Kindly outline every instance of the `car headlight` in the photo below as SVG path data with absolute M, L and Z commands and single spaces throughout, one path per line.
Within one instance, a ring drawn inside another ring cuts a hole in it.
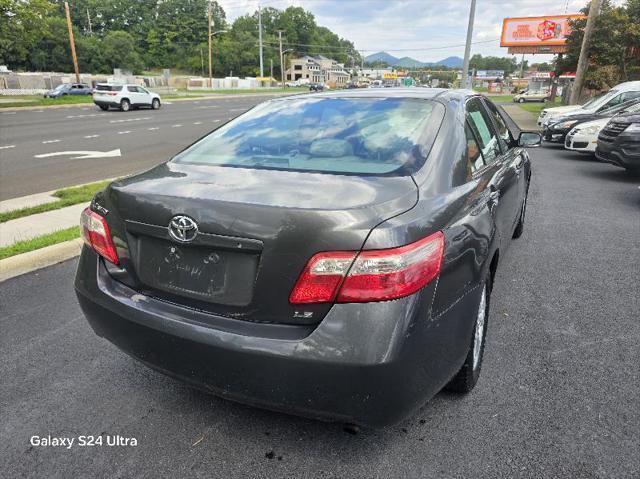
M 598 125 L 593 125 L 587 127 L 580 130 L 581 134 L 590 135 L 594 135 L 599 133 L 602 128 L 602 126 Z
M 565 129 L 569 128 L 576 123 L 577 123 L 577 120 L 567 120 L 569 121 L 564 121 L 551 126 L 555 129 Z
M 630 123 L 624 131 L 624 132 L 629 133 L 640 133 L 640 123 Z

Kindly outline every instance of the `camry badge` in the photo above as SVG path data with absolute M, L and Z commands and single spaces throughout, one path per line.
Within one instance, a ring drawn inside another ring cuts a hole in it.
M 195 221 L 189 217 L 184 215 L 177 215 L 172 218 L 169 225 L 169 233 L 172 238 L 180 242 L 190 242 L 195 238 L 198 232 L 198 227 Z

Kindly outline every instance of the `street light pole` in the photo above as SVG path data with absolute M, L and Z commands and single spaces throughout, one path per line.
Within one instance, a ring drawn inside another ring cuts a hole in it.
M 212 30 L 212 5 L 209 1 L 208 14 L 208 58 L 209 88 L 212 89 Z
M 569 103 L 573 106 L 579 102 L 584 84 L 584 79 L 588 65 L 588 55 L 590 40 L 595 26 L 595 22 L 600 10 L 602 4 L 602 0 L 591 0 L 590 6 L 579 58 L 576 73 L 576 75 Z
M 280 65 L 281 73 L 281 85 L 284 89 L 284 65 L 283 61 L 282 40 L 282 30 L 278 30 L 279 44 Z
M 74 37 L 72 27 L 68 2 L 66 0 L 64 4 L 65 5 L 65 9 L 68 32 L 70 45 L 76 78 L 76 82 L 80 84 L 80 76 L 78 63 L 76 54 Z
M 263 47 L 262 32 L 261 9 L 260 5 L 258 5 L 258 15 L 259 37 L 259 52 L 260 60 L 259 58 L 260 64 L 260 76 L 264 78 L 263 61 Z
M 463 88 L 468 88 L 468 76 L 471 46 L 473 31 L 475 12 L 476 0 L 471 0 L 471 4 L 469 18 L 467 34 L 463 64 L 463 68 L 461 86 Z

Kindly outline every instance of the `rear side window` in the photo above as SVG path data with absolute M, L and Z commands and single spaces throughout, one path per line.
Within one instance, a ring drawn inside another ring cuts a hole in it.
M 122 85 L 107 85 L 99 84 L 96 86 L 96 90 L 101 91 L 121 91 L 122 89 Z
M 442 120 L 444 108 L 441 104 L 427 100 L 402 98 L 309 98 L 272 101 L 261 105 L 223 126 L 175 157 L 174 162 L 254 168 L 283 169 L 287 170 L 379 175 L 390 174 L 406 174 L 421 164 Z
M 473 173 L 484 166 L 485 164 L 482 156 L 480 147 L 468 123 L 465 126 L 467 166 L 467 178 L 470 178 Z
M 491 119 L 479 99 L 473 98 L 467 102 L 467 119 L 475 137 L 480 145 L 483 157 L 487 164 L 493 163 L 501 154 L 499 139 L 491 123 Z
M 509 130 L 505 121 L 499 112 L 496 106 L 489 100 L 485 99 L 484 102 L 487 108 L 495 123 L 497 130 L 498 135 L 501 145 L 503 151 L 507 150 L 508 146 L 511 142 L 511 138 Z

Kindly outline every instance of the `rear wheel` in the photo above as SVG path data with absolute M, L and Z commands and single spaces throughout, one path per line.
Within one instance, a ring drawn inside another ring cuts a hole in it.
M 156 98 L 154 100 L 153 98 L 152 104 L 151 106 L 153 110 L 157 110 L 161 107 L 160 100 Z
M 120 110 L 124 112 L 129 111 L 131 106 L 129 100 L 125 99 L 122 99 L 120 103 Z
M 457 393 L 468 393 L 474 388 L 479 378 L 482 362 L 485 343 L 489 311 L 490 287 L 489 280 L 486 280 L 483 285 L 477 309 L 473 334 L 466 359 L 460 370 L 458 372 L 445 387 L 449 391 Z
M 520 98 L 518 101 L 519 103 L 523 103 L 525 102 L 524 98 Z

